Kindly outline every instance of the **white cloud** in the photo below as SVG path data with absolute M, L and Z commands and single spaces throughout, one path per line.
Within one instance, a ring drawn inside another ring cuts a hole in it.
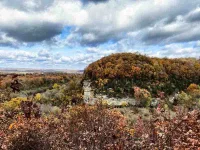
M 49 58 L 50 56 L 50 52 L 48 50 L 44 49 L 42 51 L 41 49 L 38 53 L 38 56 L 45 57 Z
M 171 57 L 194 56 L 199 55 L 199 49 L 200 29 L 199 25 L 200 21 L 200 9 L 198 6 L 200 0 L 134 0 L 100 0 L 92 3 L 88 0 L 87 3 L 83 3 L 79 0 L 28 0 L 24 1 L 18 0 L 9 3 L 9 0 L 2 0 L 0 3 L 0 47 L 11 46 L 18 49 L 10 51 L 0 50 L 0 56 L 4 62 L 20 61 L 44 63 L 47 64 L 83 64 L 85 65 L 104 56 L 118 52 L 138 52 L 156 56 L 163 57 L 167 56 Z M 54 49 L 67 49 L 71 48 L 74 49 L 78 48 L 79 52 L 75 54 L 64 55 L 49 51 L 46 49 Z M 23 47 L 34 45 L 38 44 L 42 47 L 40 51 L 35 51 L 19 50 Z M 73 28 L 64 37 L 61 33 L 66 26 Z M 189 42 L 194 42 L 196 45 L 188 45 Z
M 18 45 L 18 41 L 15 39 L 11 37 L 7 36 L 7 34 L 5 33 L 1 33 L 0 31 L 0 45 L 10 46 L 17 47 Z
M 95 53 L 99 52 L 99 49 L 96 47 L 89 47 L 85 50 L 89 53 Z
M 17 4 L 15 4 L 18 9 L 14 9 L 14 7 L 8 7 L 9 5 L 4 1 L 0 3 L 0 29 L 9 36 L 19 41 L 32 42 L 37 42 L 47 40 L 60 34 L 64 26 L 74 26 L 78 29 L 76 31 L 80 37 L 77 41 L 81 44 L 99 44 L 114 39 L 119 40 L 124 38 L 124 33 L 142 31 L 145 35 L 151 32 L 156 32 L 159 34 L 171 32 L 164 40 L 172 42 L 177 42 L 187 40 L 196 40 L 199 36 L 199 30 L 198 35 L 193 33 L 191 30 L 191 26 L 197 29 L 198 25 L 187 21 L 195 22 L 200 20 L 199 13 L 199 7 L 196 6 L 200 1 L 198 0 L 193 0 L 192 2 L 185 0 L 142 0 L 138 1 L 126 0 L 111 0 L 100 3 L 90 3 L 85 5 L 79 0 L 57 0 L 55 1 L 49 0 L 49 5 L 47 5 L 48 0 L 42 1 L 30 0 L 21 2 L 20 8 Z M 178 39 L 173 33 L 178 33 L 182 36 L 186 35 L 184 33 L 187 29 L 191 35 L 187 39 L 182 38 Z M 43 9 L 38 10 L 41 6 Z M 16 31 L 20 29 L 20 33 Z M 82 39 L 82 42 L 79 40 Z M 197 32 L 197 30 L 193 31 Z
M 192 42 L 190 46 L 190 44 L 186 46 L 184 46 L 181 44 L 172 44 L 166 45 L 162 47 L 158 50 L 154 51 L 150 51 L 148 54 L 148 55 L 157 57 L 161 57 L 176 58 L 183 58 L 190 57 L 199 58 L 200 54 L 200 50 L 196 47 L 192 47 L 191 45 L 195 44 L 193 43 Z
M 33 0 L 27 0 L 24 2 L 24 6 L 29 9 L 33 9 L 38 7 L 39 5 L 40 4 Z

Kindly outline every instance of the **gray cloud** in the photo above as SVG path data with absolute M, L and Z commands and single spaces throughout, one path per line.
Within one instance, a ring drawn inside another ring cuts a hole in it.
M 164 19 L 159 22 L 158 22 L 152 26 L 149 27 L 144 29 L 145 30 L 139 30 L 138 34 L 134 35 L 134 38 L 136 38 L 140 39 L 138 40 L 147 44 L 167 44 L 179 42 L 185 42 L 198 41 L 200 38 L 200 30 L 199 25 L 200 21 L 197 14 L 196 16 L 196 14 L 200 12 L 200 9 L 198 8 L 193 8 L 195 9 L 191 11 L 184 15 L 183 16 L 179 15 L 172 21 L 171 22 L 165 21 L 168 19 Z
M 200 8 L 198 8 L 188 14 L 186 17 L 186 20 L 190 22 L 199 22 L 200 20 Z
M 2 0 L 0 3 L 0 12 L 1 16 L 0 25 L 0 31 L 7 35 L 3 37 L 0 36 L 0 45 L 10 46 L 19 45 L 22 43 L 36 43 L 44 41 L 49 41 L 53 44 L 65 44 L 72 47 L 74 43 L 86 46 L 97 46 L 110 41 L 116 42 L 126 38 L 131 38 L 134 42 L 149 44 L 166 44 L 178 42 L 186 42 L 199 40 L 200 31 L 198 27 L 200 20 L 200 9 L 197 7 L 200 2 L 200 0 L 193 0 L 192 2 L 187 0 L 139 0 L 135 1 L 131 0 L 85 0 L 84 2 L 90 3 L 87 5 L 83 5 L 83 1 L 79 0 L 32 0 L 22 1 L 18 0 L 14 1 L 8 0 Z M 75 27 L 68 37 L 63 40 L 63 36 L 59 36 L 64 26 L 73 26 Z M 135 36 L 127 36 L 127 33 L 133 32 Z
M 110 0 L 82 0 L 83 3 L 91 3 L 89 2 L 95 3 L 106 2 Z
M 31 24 L 31 25 L 27 23 L 28 24 L 19 24 L 18 26 L 11 28 L 4 28 L 3 31 L 6 32 L 9 37 L 14 37 L 12 38 L 19 40 L 17 41 L 28 42 L 39 42 L 41 41 L 50 39 L 56 35 L 60 34 L 62 30 L 62 26 L 60 24 L 56 24 L 47 22 L 41 22 L 43 23 Z
M 197 35 L 186 35 L 186 39 L 182 38 L 178 39 L 178 36 L 185 33 L 187 31 L 192 34 L 192 27 L 196 27 L 199 25 L 194 22 L 198 22 L 199 12 L 197 6 L 200 2 L 200 0 L 189 1 L 185 0 L 155 0 L 127 1 L 116 1 L 112 0 L 108 2 L 101 5 L 92 5 L 87 8 L 86 9 L 89 14 L 90 21 L 80 28 L 78 31 L 82 38 L 81 44 L 85 45 L 94 46 L 110 41 L 118 41 L 125 38 L 126 33 L 131 32 L 138 32 L 137 36 L 131 38 L 135 39 L 142 43 L 151 44 L 168 43 L 190 41 L 196 40 L 200 37 Z M 198 34 L 200 31 L 197 31 Z
M 6 33 L 2 32 L 0 32 L 0 46 L 9 46 L 17 48 L 19 43 L 18 42 L 18 41 L 10 37 L 8 37 Z
M 198 41 L 200 38 L 200 31 L 199 33 L 200 29 L 200 28 L 196 27 L 198 28 L 194 28 L 190 30 L 187 32 L 187 31 L 178 35 L 175 36 L 170 39 L 171 43 L 174 42 L 183 42 Z
M 1 3 L 7 7 L 12 9 L 16 9 L 24 11 L 41 11 L 45 9 L 46 9 L 52 5 L 55 0 L 24 0 L 26 1 L 18 0 L 2 0 Z
M 165 41 L 165 39 L 166 39 L 171 36 L 176 34 L 176 32 L 165 31 L 161 29 L 153 29 L 155 30 L 146 31 L 142 37 L 141 36 L 141 41 L 143 41 L 148 44 L 150 44 L 161 43 Z
M 158 56 L 161 57 L 166 57 L 166 56 L 171 58 L 184 57 L 191 57 L 198 58 L 200 53 L 200 50 L 197 48 L 189 47 L 185 47 L 180 44 L 172 44 L 168 45 L 164 46 L 165 47 L 161 50 L 163 51 L 160 51 Z
M 115 31 L 111 32 L 102 34 L 101 32 L 97 33 L 93 32 L 87 32 L 81 31 L 83 32 L 80 32 L 82 36 L 80 43 L 83 45 L 96 46 L 100 44 L 105 43 L 111 41 L 115 41 L 115 42 L 120 40 L 123 36 L 123 33 L 113 32 Z
M 67 1 L 63 0 L 53 1 L 55 0 L 33 0 L 21 1 L 15 0 L 17 1 L 2 0 L 4 1 L 0 1 L 0 32 L 5 33 L 6 37 L 18 42 L 18 45 L 23 42 L 28 43 L 40 42 L 50 40 L 57 35 L 61 33 L 64 26 L 73 25 L 78 25 L 82 23 L 81 19 L 85 19 L 85 14 L 84 10 L 82 10 L 81 6 L 81 2 L 77 1 L 77 2 L 70 0 Z M 1 45 L 13 45 L 12 43 L 10 44 L 4 40 L 4 43 L 1 37 Z
M 43 57 L 50 58 L 50 52 L 46 50 L 42 50 L 38 52 L 38 56 Z

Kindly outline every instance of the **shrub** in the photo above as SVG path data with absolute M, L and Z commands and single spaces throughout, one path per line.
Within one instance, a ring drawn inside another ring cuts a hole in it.
M 181 104 L 185 105 L 186 107 L 191 108 L 193 104 L 194 100 L 193 100 L 192 96 L 191 96 L 186 93 L 182 91 L 178 96 L 177 99 L 178 97 L 178 103 Z
M 168 118 L 166 118 L 166 113 L 164 121 L 155 121 L 157 122 L 153 124 L 156 126 L 150 128 L 151 134 L 153 136 L 149 136 L 154 139 L 154 144 L 152 144 L 153 147 L 157 147 L 159 149 L 198 149 L 199 146 L 200 148 L 200 138 L 199 129 L 200 127 L 198 122 L 200 121 L 200 114 L 199 110 L 194 110 L 194 111 L 186 113 L 187 114 L 181 114 L 179 117 L 179 112 L 177 112 L 176 117 L 172 119 Z
M 127 107 L 128 105 L 129 104 L 125 101 L 122 101 L 121 104 L 122 107 Z
M 11 131 L 4 142 L 2 146 L 3 149 L 10 150 L 46 150 L 50 149 L 50 143 L 48 140 L 48 132 L 46 129 L 44 122 L 40 121 L 36 119 L 29 120 L 25 120 L 22 118 L 18 118 L 18 120 L 14 123 L 13 123 L 9 126 L 9 130 L 11 130 Z
M 15 111 L 19 109 L 20 105 L 20 104 L 22 101 L 26 101 L 27 99 L 28 98 L 18 97 L 17 98 L 13 98 L 9 101 L 4 102 L 2 105 L 3 109 L 6 111 Z
M 57 115 L 61 113 L 61 109 L 59 107 L 55 106 L 54 105 L 51 109 L 51 113 L 52 113 L 56 115 Z
M 120 145 L 124 147 L 124 143 L 121 143 L 123 135 L 125 131 L 126 124 L 126 120 L 125 119 L 121 113 L 117 111 L 105 109 L 101 104 L 97 104 L 96 106 L 79 106 L 73 107 L 70 111 L 69 123 L 68 130 L 68 136 L 67 141 L 69 150 L 70 149 L 79 149 L 80 146 L 84 149 L 108 149 L 109 146 L 113 147 L 113 149 L 118 149 Z M 79 143 L 78 145 L 76 144 Z
M 11 132 L 8 134 L 3 143 L 4 150 L 10 150 L 14 149 L 18 150 L 47 149 L 63 150 L 68 149 L 91 149 L 95 150 L 104 149 L 111 149 L 109 148 L 118 149 L 127 147 L 125 140 L 129 137 L 129 133 L 126 130 L 126 121 L 124 117 L 118 111 L 110 110 L 105 109 L 100 103 L 95 106 L 76 106 L 70 109 L 69 114 L 63 114 L 59 116 L 59 118 L 52 117 L 37 119 L 24 120 L 24 118 L 19 118 L 10 128 Z
M 197 105 L 200 110 L 200 98 L 198 99 L 197 100 Z
M 61 86 L 56 83 L 54 83 L 53 88 L 54 89 L 59 89 L 60 87 Z
M 200 98 L 200 87 L 198 85 L 194 84 L 190 84 L 190 85 L 187 89 L 188 93 L 195 99 L 196 98 Z
M 40 102 L 42 98 L 42 95 L 39 93 L 37 93 L 34 98 L 37 102 Z
M 108 106 L 108 101 L 106 100 L 102 100 L 102 105 L 107 106 Z
M 10 100 L 11 97 L 10 92 L 12 92 L 6 89 L 2 90 L 0 88 L 0 103 Z
M 142 106 L 142 107 L 149 106 L 151 102 L 151 96 L 150 91 L 149 93 L 146 89 L 142 89 L 136 86 L 132 88 L 134 89 L 134 95 L 137 102 L 137 105 Z
M 37 119 L 33 118 L 28 120 L 19 116 L 16 121 L 7 126 L 7 130 L 0 128 L 0 143 L 3 150 L 44 150 L 52 149 L 55 150 L 77 149 L 108 150 L 119 150 L 142 149 L 146 150 L 153 149 L 198 149 L 200 146 L 200 136 L 199 131 L 200 113 L 199 109 L 188 113 L 178 112 L 175 118 L 171 118 L 168 114 L 162 112 L 158 115 L 154 113 L 154 118 L 149 121 L 145 121 L 140 117 L 137 118 L 136 124 L 129 128 L 123 115 L 117 111 L 106 109 L 99 102 L 94 106 L 90 106 L 86 105 L 82 106 L 76 106 L 71 108 L 68 113 L 61 114 L 57 117 L 54 115 Z
M 192 85 L 191 83 L 187 89 L 188 92 L 192 92 L 194 90 L 199 90 L 200 88 L 198 85 L 193 83 Z
M 48 114 L 52 114 L 56 115 L 61 113 L 61 109 L 59 107 L 50 105 L 51 104 L 42 104 L 40 107 L 41 113 L 47 115 Z

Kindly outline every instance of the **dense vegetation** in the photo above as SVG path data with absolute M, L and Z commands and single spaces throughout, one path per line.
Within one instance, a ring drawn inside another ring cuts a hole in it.
M 28 90 L 36 88 L 44 87 L 48 87 L 53 85 L 55 83 L 65 83 L 70 81 L 72 79 L 70 78 L 79 77 L 81 76 L 79 74 L 75 74 L 57 73 L 51 73 L 39 74 L 35 73 L 33 74 L 13 74 L 1 75 L 0 78 L 0 89 L 4 89 L 10 87 L 10 85 L 13 79 L 13 76 L 16 76 L 19 81 L 20 82 L 22 86 L 21 85 L 21 90 Z
M 198 60 L 192 59 L 165 59 L 151 58 L 137 54 L 126 54 L 115 54 L 104 58 L 90 65 L 85 71 L 84 77 L 80 74 L 37 74 L 15 75 L 8 75 L 0 76 L 0 150 L 79 150 L 127 150 L 178 149 L 192 149 L 197 150 L 200 146 L 200 94 L 199 77 L 200 69 Z M 112 98 L 100 96 L 89 100 L 95 103 L 85 103 L 83 100 L 83 79 L 90 79 L 97 92 L 112 96 L 132 96 L 133 98 Z M 176 92 L 175 96 L 170 99 L 169 94 Z M 116 105 L 113 101 L 118 101 L 120 105 Z M 136 101 L 134 106 L 130 101 Z
M 133 96 L 133 87 L 136 86 L 147 89 L 149 91 L 154 95 L 158 93 L 158 91 L 163 91 L 167 94 L 171 94 L 185 89 L 192 83 L 200 84 L 200 61 L 194 58 L 180 59 L 157 58 L 153 58 L 134 53 L 119 53 L 117 54 L 113 54 L 109 56 L 103 58 L 91 64 L 85 69 L 84 76 L 85 79 L 93 80 L 93 85 L 99 89 L 95 90 L 98 92 L 104 92 L 113 96 Z
M 48 98 L 49 102 L 51 100 L 57 99 L 57 103 L 58 106 L 62 103 L 58 101 L 64 101 L 67 99 L 72 99 L 73 96 L 76 96 L 82 94 L 81 87 L 82 87 L 81 83 L 82 77 L 82 75 L 78 74 L 55 73 L 47 73 L 45 74 L 11 74 L 5 75 L 0 76 L 0 102 L 7 101 L 11 99 L 11 98 L 22 97 L 36 96 L 36 100 L 47 101 Z M 16 92 L 14 92 L 11 88 L 11 86 L 14 80 L 16 80 L 19 82 L 18 87 L 20 91 Z
M 128 150 L 143 149 L 147 150 L 156 149 L 192 149 L 197 150 L 200 146 L 200 123 L 200 112 L 197 110 L 190 112 L 185 112 L 181 110 L 177 111 L 177 117 L 172 119 L 168 113 L 163 113 L 158 110 L 153 113 L 154 118 L 148 121 L 144 121 L 140 116 L 132 127 L 127 126 L 126 119 L 121 113 L 115 110 L 106 109 L 106 107 L 98 103 L 93 106 L 84 105 L 80 106 L 76 106 L 58 115 L 51 115 L 39 118 L 32 117 L 31 119 L 24 118 L 22 115 L 18 115 L 15 120 L 10 120 L 2 115 L 0 113 L 0 148 L 4 150 L 51 150 L 49 149 L 58 150 L 64 150 L 68 149 L 73 150 L 81 149 L 104 150 Z

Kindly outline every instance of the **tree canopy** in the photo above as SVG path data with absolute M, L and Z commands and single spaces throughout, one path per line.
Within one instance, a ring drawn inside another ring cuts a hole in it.
M 200 82 L 200 61 L 194 58 L 174 58 L 176 59 L 162 58 L 150 57 L 143 55 L 135 53 L 117 53 L 104 57 L 97 61 L 92 63 L 85 69 L 84 74 L 84 79 L 89 79 L 93 81 L 96 81 L 100 79 L 108 79 L 107 85 L 110 89 L 117 85 L 118 87 L 121 84 L 125 91 L 131 88 L 136 85 L 142 87 L 146 88 L 151 91 L 155 92 L 159 90 L 164 91 L 168 93 L 172 93 L 175 89 L 182 90 L 188 87 L 190 83 L 194 83 L 199 84 Z M 125 86 L 128 85 L 127 89 Z

